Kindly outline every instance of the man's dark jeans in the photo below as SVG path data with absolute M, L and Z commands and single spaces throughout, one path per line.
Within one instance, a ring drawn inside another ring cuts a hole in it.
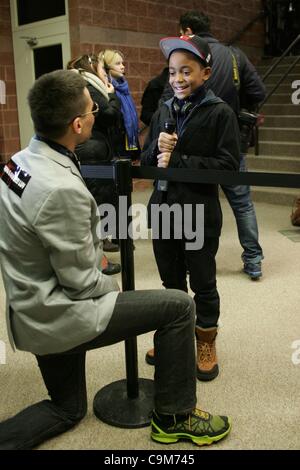
M 240 243 L 244 250 L 242 254 L 242 259 L 244 263 L 260 263 L 264 257 L 262 249 L 259 243 L 259 238 L 257 220 L 254 206 L 251 197 L 251 190 L 249 186 L 245 185 L 237 185 L 235 186 L 222 186 L 223 191 L 233 211 L 236 221 Z M 245 155 L 241 155 L 240 171 L 247 171 L 245 159 Z
M 155 383 L 155 409 L 161 413 L 170 414 L 190 412 L 196 406 L 196 393 L 194 336 L 195 326 L 195 308 L 193 300 L 185 293 L 172 289 L 164 290 L 135 291 L 120 293 L 110 322 L 104 333 L 90 341 L 64 353 L 36 357 L 51 400 L 44 400 L 25 409 L 12 418 L 0 423 L 0 449 L 31 449 L 46 440 L 70 429 L 85 416 L 87 409 L 87 396 L 85 374 L 85 359 L 86 351 L 113 344 L 122 340 L 155 330 L 154 341 L 156 356 Z

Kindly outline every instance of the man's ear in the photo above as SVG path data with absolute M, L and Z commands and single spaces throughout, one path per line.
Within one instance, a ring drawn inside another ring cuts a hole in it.
M 211 67 L 205 67 L 204 71 L 203 80 L 206 81 L 210 78 L 211 74 Z
M 72 127 L 73 132 L 78 135 L 82 133 L 82 122 L 80 117 L 78 116 L 73 120 L 71 125 Z

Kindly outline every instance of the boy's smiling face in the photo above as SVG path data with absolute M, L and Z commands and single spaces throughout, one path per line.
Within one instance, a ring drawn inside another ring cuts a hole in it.
M 196 59 L 192 53 L 179 50 L 172 52 L 169 61 L 169 82 L 173 90 L 176 97 L 181 100 L 185 99 L 189 96 L 209 78 L 211 73 L 211 67 L 205 67 Z

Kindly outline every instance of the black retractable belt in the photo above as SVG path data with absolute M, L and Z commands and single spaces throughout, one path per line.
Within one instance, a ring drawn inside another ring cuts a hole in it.
M 300 173 L 276 173 L 254 172 L 245 172 L 221 170 L 193 169 L 174 168 L 138 167 L 131 167 L 131 174 L 132 178 L 150 179 L 158 179 L 163 178 L 169 181 L 174 181 L 188 183 L 214 184 L 229 185 L 243 185 L 273 187 L 300 188 Z M 114 171 L 113 167 L 107 166 L 97 166 L 81 165 L 81 171 L 84 178 L 109 179 L 113 178 Z M 0 178 L 5 164 L 6 163 L 0 163 Z

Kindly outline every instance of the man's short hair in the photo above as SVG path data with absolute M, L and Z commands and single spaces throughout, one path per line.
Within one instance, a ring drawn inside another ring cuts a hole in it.
M 210 21 L 209 17 L 202 12 L 196 10 L 188 11 L 180 16 L 179 24 L 183 31 L 186 31 L 187 28 L 190 28 L 194 34 L 199 35 L 197 34 L 205 33 L 210 31 Z
M 72 71 L 66 70 L 58 70 L 43 75 L 35 82 L 28 95 L 28 102 L 30 107 L 31 115 L 36 133 L 48 138 L 53 139 L 62 137 L 66 132 L 69 125 L 76 117 L 85 112 L 87 104 L 87 99 L 83 92 L 87 82 L 78 74 Z

